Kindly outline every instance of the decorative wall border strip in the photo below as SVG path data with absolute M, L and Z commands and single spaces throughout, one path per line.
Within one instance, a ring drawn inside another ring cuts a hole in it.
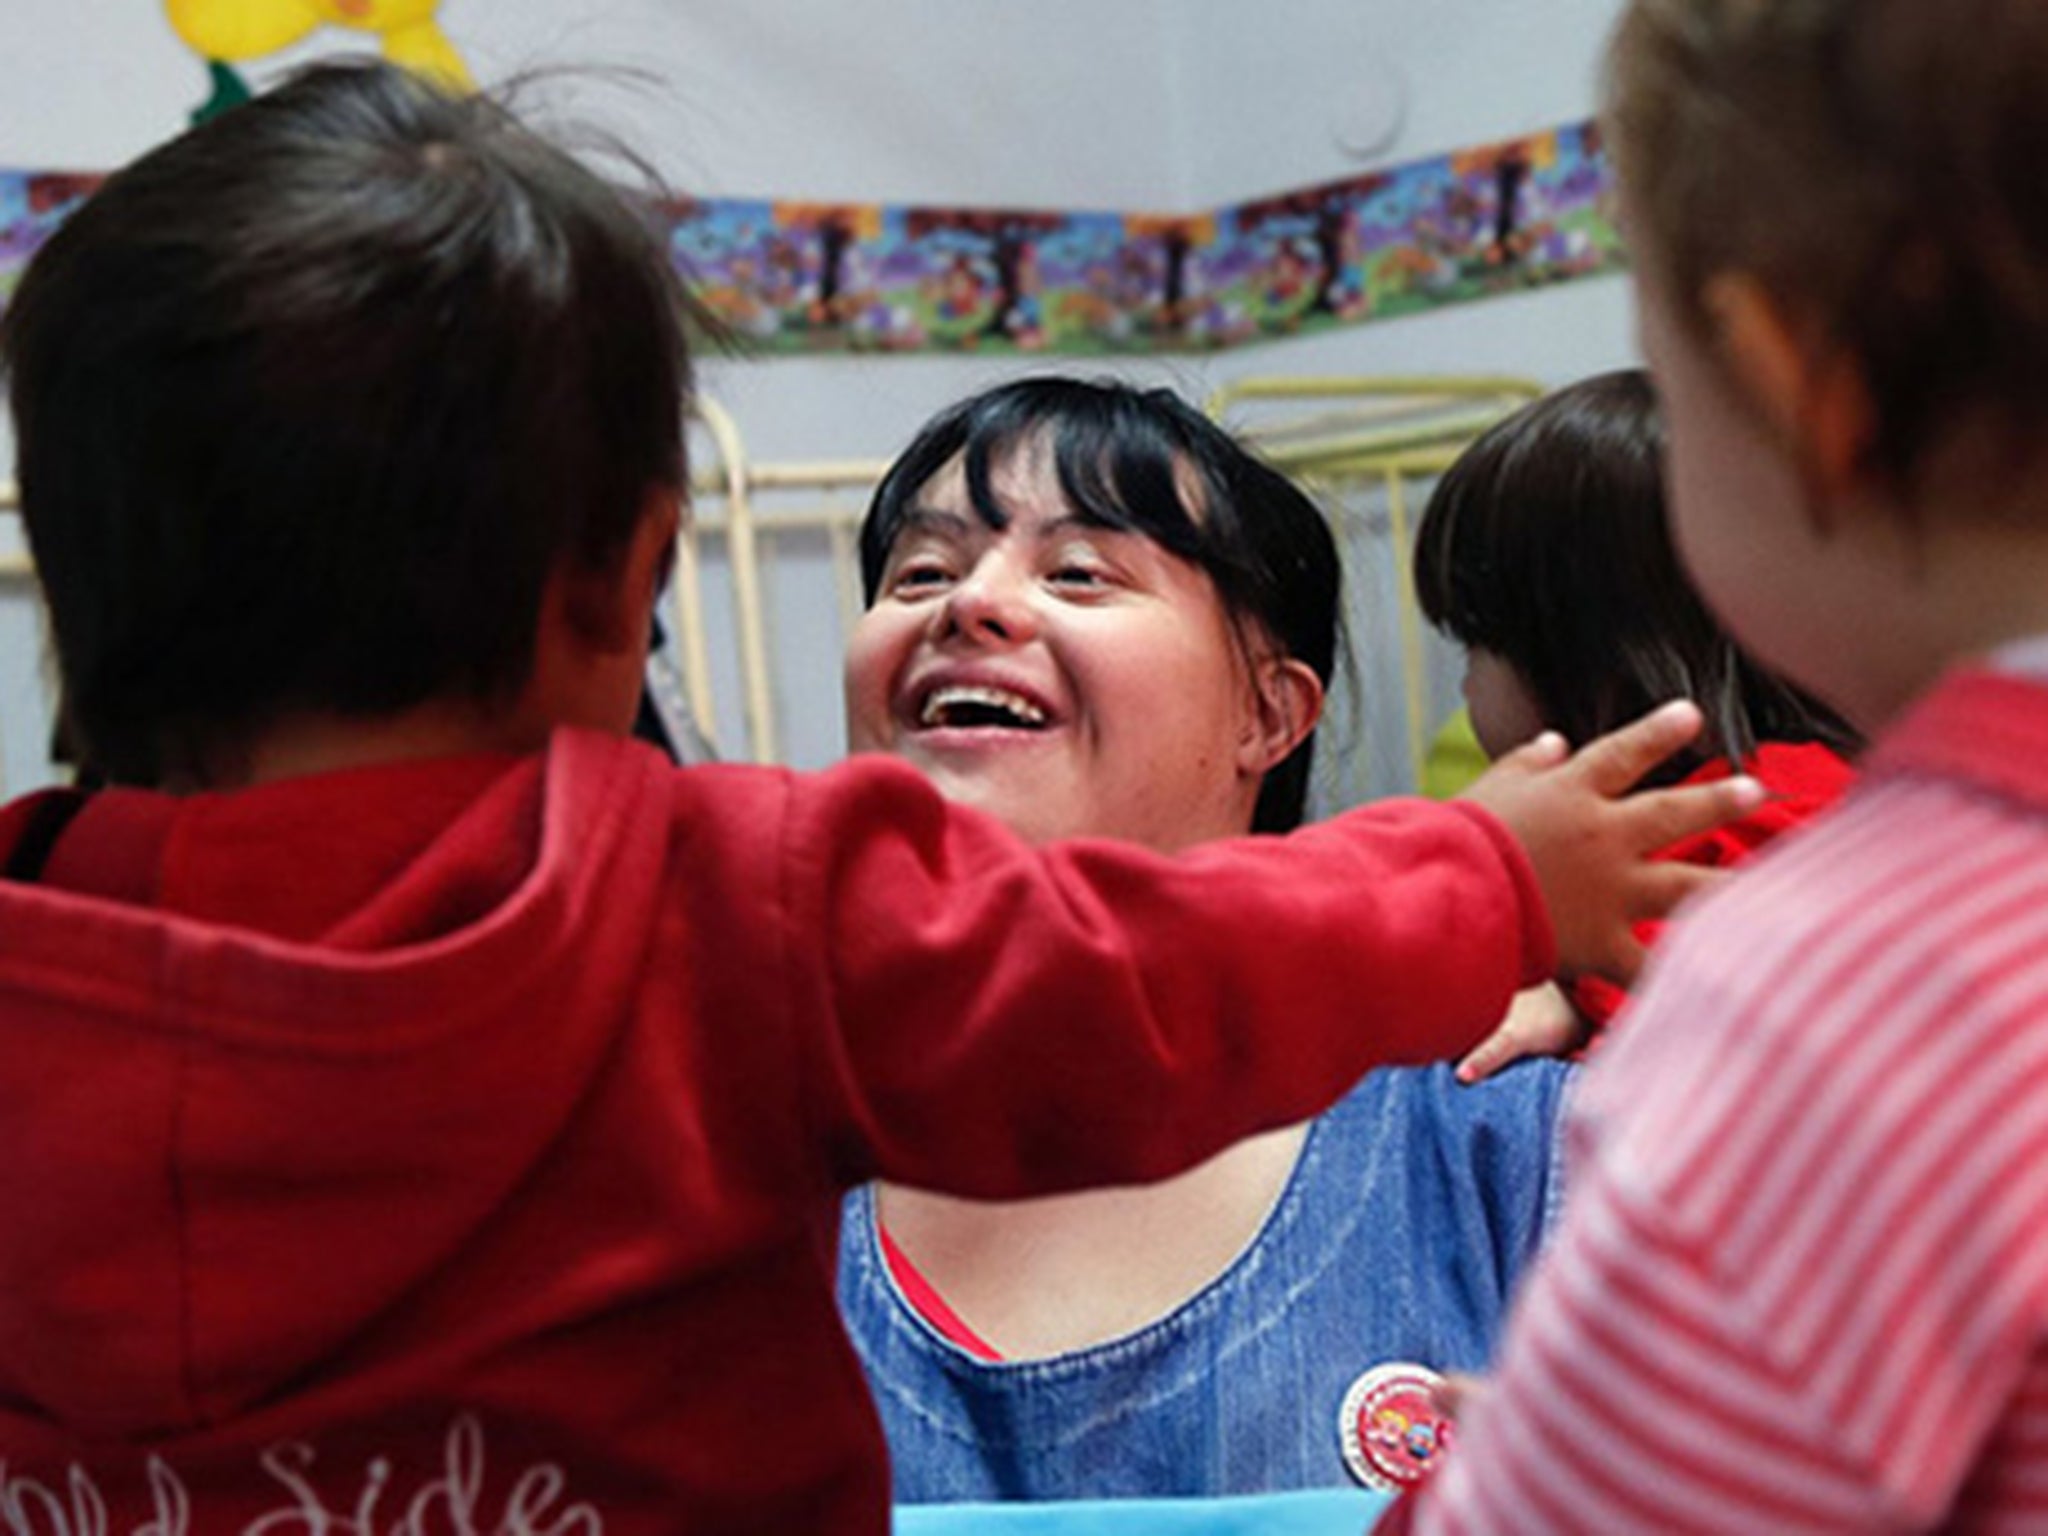
M 1594 123 L 1580 123 L 1190 216 L 727 200 L 683 201 L 670 208 L 672 250 L 712 310 L 763 353 L 984 351 L 1098 354 L 1209 350 L 1332 329 L 1614 271 L 1625 261 L 1612 214 L 1611 178 Z M 29 255 L 100 178 L 85 173 L 0 171 L 0 302 L 10 294 Z

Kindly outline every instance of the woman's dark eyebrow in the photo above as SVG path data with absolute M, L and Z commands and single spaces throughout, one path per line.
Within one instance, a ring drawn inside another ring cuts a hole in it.
M 1068 535 L 1077 531 L 1092 534 L 1106 534 L 1114 536 L 1135 533 L 1135 530 L 1113 523 L 1102 517 L 1079 511 L 1070 510 L 1041 524 L 1040 537 L 1054 538 Z
M 975 525 L 969 519 L 956 512 L 915 504 L 904 510 L 892 541 L 892 546 L 907 537 L 918 535 L 939 535 L 959 538 L 970 533 Z

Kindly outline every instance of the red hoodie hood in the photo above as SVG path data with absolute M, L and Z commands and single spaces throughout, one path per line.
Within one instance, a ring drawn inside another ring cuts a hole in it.
M 0 1445 L 8 1422 L 54 1421 L 88 1437 L 157 1438 L 240 1413 L 343 1350 L 450 1257 L 542 1157 L 601 1055 L 646 928 L 577 921 L 593 902 L 646 915 L 664 855 L 658 812 L 634 825 L 658 794 L 661 759 L 620 743 L 565 734 L 545 760 L 466 760 L 314 777 L 228 796 L 171 797 L 116 791 L 87 805 L 60 840 L 41 884 L 0 883 L 0 1162 L 9 1172 L 0 1206 Z M 32 806 L 0 812 L 0 854 L 19 840 Z

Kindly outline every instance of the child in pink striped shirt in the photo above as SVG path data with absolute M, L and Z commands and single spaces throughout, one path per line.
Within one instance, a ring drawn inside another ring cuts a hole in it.
M 1763 854 L 1674 933 L 1624 1032 L 1591 1068 L 1575 1110 L 1574 1202 L 1510 1329 L 1497 1381 L 1467 1412 L 1443 1474 L 1380 1528 L 1431 1533 L 2048 1531 L 2048 579 L 2048 7 L 2024 0 L 1630 0 L 1611 49 L 1605 116 L 1636 256 L 1641 337 L 1667 413 L 1673 533 L 1696 583 L 1739 641 L 1878 737 L 1857 789 L 1801 839 Z

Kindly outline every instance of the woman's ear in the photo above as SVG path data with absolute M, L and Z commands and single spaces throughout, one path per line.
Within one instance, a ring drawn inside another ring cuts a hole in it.
M 1240 771 L 1259 779 L 1289 756 L 1316 727 L 1325 703 L 1324 685 L 1309 665 L 1294 657 L 1268 654 L 1255 658 L 1251 677 L 1252 705 L 1240 737 L 1238 759 Z
M 1875 429 L 1875 410 L 1859 362 L 1842 348 L 1828 344 L 1813 327 L 1791 314 L 1748 274 L 1726 274 L 1708 282 L 1703 299 L 1724 359 L 1741 394 L 1757 409 L 1793 459 L 1816 512 L 1838 503 L 1864 488 Z

